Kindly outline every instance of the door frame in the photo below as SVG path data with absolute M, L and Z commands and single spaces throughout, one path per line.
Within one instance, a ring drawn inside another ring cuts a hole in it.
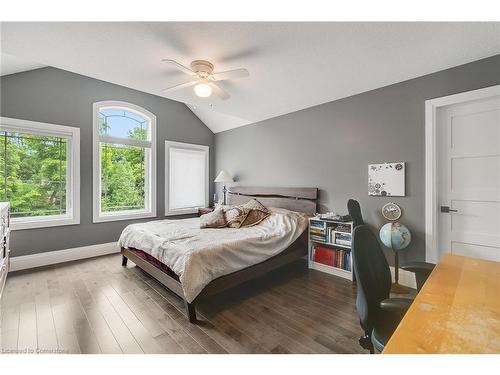
M 441 107 L 494 97 L 500 95 L 500 85 L 497 85 L 484 88 L 427 100 L 425 102 L 425 250 L 426 262 L 437 263 L 440 256 L 439 247 L 439 240 L 437 231 L 438 215 L 437 199 L 439 190 L 436 186 L 437 162 L 438 149 L 437 148 L 437 112 Z

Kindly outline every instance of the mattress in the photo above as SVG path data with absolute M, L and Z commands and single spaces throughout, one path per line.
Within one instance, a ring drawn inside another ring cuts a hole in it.
M 256 226 L 241 228 L 199 229 L 199 218 L 172 220 L 161 220 L 128 225 L 123 231 L 119 240 L 119 246 L 124 247 L 139 249 L 153 257 L 165 265 L 179 277 L 184 293 L 185 298 L 188 302 L 192 302 L 205 286 L 215 279 L 259 263 L 273 257 L 286 249 L 306 230 L 308 218 L 306 214 L 278 208 L 270 208 L 272 214 Z

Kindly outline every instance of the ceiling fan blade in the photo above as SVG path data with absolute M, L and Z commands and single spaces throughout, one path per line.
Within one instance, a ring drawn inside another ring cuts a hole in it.
M 229 98 L 230 96 L 228 93 L 215 83 L 214 82 L 212 82 L 208 84 L 212 89 L 213 93 L 223 100 L 225 100 Z
M 176 91 L 181 89 L 195 85 L 198 82 L 196 81 L 190 81 L 185 83 L 184 83 L 169 87 L 162 90 L 160 91 L 165 92 Z
M 197 74 L 189 68 L 179 63 L 174 60 L 170 59 L 162 59 L 163 62 L 170 64 L 177 68 L 179 70 L 191 76 L 195 76 Z
M 241 69 L 238 69 L 226 71 L 215 73 L 211 77 L 216 81 L 226 80 L 231 79 L 248 77 L 250 75 L 249 74 L 248 70 L 244 68 L 239 68 Z

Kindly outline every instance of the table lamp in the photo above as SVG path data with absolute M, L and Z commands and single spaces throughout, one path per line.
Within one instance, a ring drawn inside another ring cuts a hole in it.
M 221 170 L 214 181 L 214 182 L 219 183 L 217 182 L 223 183 L 223 203 L 225 206 L 226 202 L 226 194 L 227 190 L 226 187 L 226 183 L 230 183 L 234 181 L 230 174 L 226 171 L 225 170 Z

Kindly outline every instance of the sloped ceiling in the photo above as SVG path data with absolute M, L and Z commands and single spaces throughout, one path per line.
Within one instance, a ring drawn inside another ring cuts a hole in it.
M 2 23 L 2 52 L 21 60 L 52 66 L 183 102 L 214 132 L 218 132 L 288 113 L 469 62 L 500 53 L 500 23 L 238 23 L 110 23 Z M 162 62 L 161 58 L 172 58 L 188 66 L 193 59 L 205 59 L 214 63 L 216 71 L 246 67 L 250 72 L 250 78 L 220 83 L 232 97 L 223 102 L 214 96 L 206 99 L 196 97 L 191 88 L 167 94 L 160 92 L 163 88 L 186 81 L 188 77 Z
M 3 53 L 0 53 L 0 76 L 31 70 L 39 68 L 44 67 L 44 65 L 39 63 Z

